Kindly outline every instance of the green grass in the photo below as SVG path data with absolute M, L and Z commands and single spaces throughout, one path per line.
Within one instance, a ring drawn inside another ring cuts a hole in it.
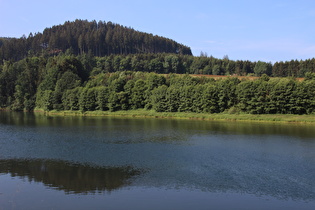
M 182 119 L 205 120 L 214 120 L 237 121 L 251 121 L 268 122 L 291 123 L 315 123 L 315 115 L 302 115 L 280 114 L 271 114 L 269 115 L 265 114 L 261 115 L 245 114 L 235 114 L 221 113 L 217 114 L 197 113 L 170 112 L 158 112 L 151 110 L 137 109 L 139 110 L 118 111 L 114 112 L 106 111 L 89 111 L 85 112 L 77 111 L 58 111 L 54 110 L 49 112 L 37 109 L 35 112 L 43 113 L 50 116 L 54 115 L 63 116 L 111 116 L 128 117 L 151 118 L 169 118 Z

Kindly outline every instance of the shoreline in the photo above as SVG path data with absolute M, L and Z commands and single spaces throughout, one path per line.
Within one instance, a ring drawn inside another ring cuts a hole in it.
M 156 112 L 152 110 L 147 110 L 141 109 L 137 110 L 117 111 L 113 112 L 107 111 L 88 111 L 84 112 L 78 111 L 58 111 L 54 110 L 50 111 L 45 111 L 40 109 L 36 109 L 32 112 L 42 114 L 49 116 L 73 116 L 96 117 L 115 117 L 138 118 L 155 118 L 176 119 L 193 120 L 216 121 L 238 121 L 249 122 L 284 123 L 311 124 L 315 124 L 315 115 L 304 115 L 282 114 L 271 114 L 269 115 L 265 114 L 261 115 L 245 114 L 235 114 L 221 113 L 217 114 L 197 113 L 171 112 Z

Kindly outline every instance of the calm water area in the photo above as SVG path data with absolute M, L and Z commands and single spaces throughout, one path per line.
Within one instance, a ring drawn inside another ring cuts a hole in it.
M 31 113 L 0 112 L 0 210 L 15 209 L 190 209 L 315 209 L 315 125 L 203 121 L 166 119 L 102 117 L 75 117 L 47 116 Z

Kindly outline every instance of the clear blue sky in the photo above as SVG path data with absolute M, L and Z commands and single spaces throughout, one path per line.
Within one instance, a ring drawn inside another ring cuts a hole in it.
M 68 20 L 72 21 L 76 19 L 111 21 L 125 26 L 129 26 L 137 30 L 151 33 L 169 38 L 191 47 L 193 54 L 199 56 L 201 51 L 218 58 L 228 55 L 230 59 L 237 60 L 265 61 L 269 62 L 282 61 L 294 59 L 306 59 L 315 57 L 315 0 L 199 0 L 189 1 L 177 0 L 173 1 L 169 0 L 110 0 L 90 0 L 86 1 L 80 0 L 56 0 L 52 1 L 38 0 L 0 0 L 0 37 L 21 37 L 24 33 L 27 37 L 30 32 L 42 32 L 46 27 L 61 24 Z

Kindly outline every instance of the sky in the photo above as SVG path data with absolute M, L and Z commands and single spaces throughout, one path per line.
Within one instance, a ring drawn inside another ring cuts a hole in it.
M 91 0 L 87 1 L 79 0 L 56 0 L 52 1 L 38 0 L 0 0 L 0 37 L 21 37 L 24 33 L 27 37 L 31 33 L 42 32 L 45 28 L 61 24 L 67 21 L 73 21 L 77 19 L 103 21 L 117 23 L 139 31 L 146 32 L 172 39 L 191 48 L 194 55 L 198 57 L 202 51 L 217 58 L 222 58 L 227 55 L 232 60 L 243 60 L 272 62 L 287 61 L 294 59 L 303 60 L 315 57 L 315 0 L 196 0 L 192 1 L 178 0 L 134 0 L 130 1 L 124 0 Z

